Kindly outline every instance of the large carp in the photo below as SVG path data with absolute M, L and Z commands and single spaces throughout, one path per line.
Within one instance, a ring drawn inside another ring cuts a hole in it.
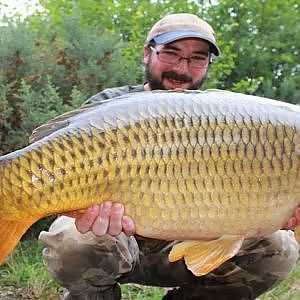
M 126 214 L 134 219 L 137 234 L 151 238 L 186 241 L 173 248 L 169 256 L 170 262 L 184 258 L 189 269 L 196 275 L 206 274 L 237 253 L 244 239 L 269 234 L 283 227 L 300 202 L 300 107 L 274 100 L 218 90 L 210 90 L 203 92 L 147 92 L 125 95 L 101 104 L 97 104 L 63 115 L 40 127 L 33 134 L 33 142 L 29 146 L 0 158 L 0 262 L 10 253 L 26 230 L 39 219 L 49 215 L 85 209 L 93 204 L 109 200 L 124 203 Z

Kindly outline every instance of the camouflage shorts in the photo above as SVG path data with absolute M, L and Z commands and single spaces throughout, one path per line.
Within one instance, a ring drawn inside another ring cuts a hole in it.
M 43 254 L 44 258 L 47 263 L 50 274 L 63 286 L 69 291 L 65 299 L 80 300 L 103 299 L 107 300 L 122 299 L 118 283 L 136 283 L 144 285 L 167 287 L 175 287 L 165 295 L 164 299 L 207 299 L 231 299 L 254 299 L 286 278 L 292 269 L 298 257 L 298 247 L 292 231 L 278 231 L 261 239 L 250 239 L 245 241 L 239 254 L 206 276 L 196 277 L 187 269 L 183 261 L 169 263 L 168 254 L 175 242 L 147 239 L 138 236 L 128 237 L 124 234 L 114 237 L 108 235 L 101 237 L 96 237 L 92 233 L 80 234 L 75 228 L 74 219 L 66 217 L 60 217 L 53 223 L 48 232 L 41 232 L 39 240 L 45 247 Z

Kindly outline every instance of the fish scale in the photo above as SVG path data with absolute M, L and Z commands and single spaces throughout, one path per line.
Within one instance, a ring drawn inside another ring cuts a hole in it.
M 239 242 L 244 238 L 270 233 L 281 228 L 298 205 L 300 197 L 300 110 L 297 106 L 269 99 L 222 91 L 211 90 L 204 92 L 145 92 L 123 96 L 107 102 L 63 115 L 38 128 L 33 134 L 33 144 L 0 158 L 0 222 L 7 231 L 10 225 L 15 236 L 6 246 L 2 246 L 1 233 L 0 228 L 0 261 L 10 252 L 26 229 L 37 220 L 48 215 L 86 209 L 94 203 L 102 203 L 105 199 L 124 203 L 126 213 L 134 219 L 137 233 L 150 238 L 186 240 L 202 240 L 215 239 L 230 234 Z

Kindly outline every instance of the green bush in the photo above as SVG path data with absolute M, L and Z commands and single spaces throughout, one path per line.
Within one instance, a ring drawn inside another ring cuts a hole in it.
M 100 24 L 93 26 L 86 24 L 82 25 L 80 13 L 74 9 L 74 13 L 63 18 L 63 25 L 55 31 L 45 31 L 48 25 L 46 21 L 43 28 L 37 29 L 26 21 L 12 20 L 5 26 L 0 27 L 0 135 L 1 142 L 0 151 L 3 154 L 25 146 L 33 129 L 54 117 L 64 112 L 80 106 L 88 97 L 108 86 L 122 85 L 128 83 L 133 72 L 134 65 L 126 63 L 122 54 L 123 43 L 118 35 L 108 33 Z

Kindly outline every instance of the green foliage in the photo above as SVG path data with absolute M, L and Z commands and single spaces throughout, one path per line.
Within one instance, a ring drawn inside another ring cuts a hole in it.
M 227 0 L 225 1 L 220 1 L 218 5 L 211 7 L 208 12 L 218 36 L 221 40 L 231 44 L 231 51 L 234 55 L 234 59 L 232 72 L 228 74 L 222 83 L 222 88 L 229 89 L 240 87 L 240 92 L 247 92 L 249 89 L 244 90 L 244 83 L 247 82 L 251 84 L 250 93 L 285 100 L 295 103 L 300 103 L 299 92 L 299 71 L 300 67 L 299 62 L 300 36 L 299 1 L 293 0 L 282 1 L 276 0 L 272 1 L 268 0 L 263 1 L 259 0 L 243 1 L 238 3 L 234 0 Z M 283 83 L 289 81 L 288 85 Z M 287 92 L 286 88 L 291 89 Z
M 7 26 L 0 27 L 0 55 L 1 77 L 1 83 L 11 83 L 18 80 L 20 78 L 24 78 L 28 76 L 33 76 L 40 73 L 40 58 L 37 54 L 37 31 L 29 28 L 28 24 L 24 23 L 18 19 L 16 21 L 10 20 Z
M 134 64 L 126 64 L 122 53 L 123 43 L 118 35 L 109 33 L 100 23 L 96 26 L 88 24 L 81 24 L 82 20 L 80 12 L 75 8 L 70 15 L 66 15 L 62 20 L 61 26 L 53 31 L 49 25 L 50 21 L 43 19 L 39 27 L 34 23 L 17 19 L 8 20 L 6 26 L 0 27 L 0 118 L 1 140 L 0 153 L 10 152 L 27 144 L 29 136 L 34 128 L 47 121 L 55 116 L 79 106 L 89 97 L 105 87 L 126 84 L 132 76 Z M 50 30 L 45 34 L 46 27 Z
M 138 0 L 130 2 L 122 0 L 117 1 L 79 0 L 75 2 L 71 0 L 57 1 L 49 0 L 40 1 L 47 10 L 54 21 L 52 26 L 61 26 L 64 14 L 72 14 L 75 5 L 82 15 L 82 24 L 90 24 L 94 26 L 101 20 L 106 29 L 113 33 L 119 34 L 128 45 L 122 50 L 128 64 L 131 65 L 137 62 L 141 62 L 142 47 L 149 29 L 153 23 L 168 13 L 181 12 L 189 12 L 197 14 L 211 23 L 215 29 L 222 54 L 212 65 L 208 79 L 202 88 L 209 88 L 214 87 L 265 96 L 284 100 L 295 103 L 299 103 L 299 50 L 300 46 L 299 25 L 299 4 L 297 0 L 288 0 L 283 2 L 279 0 L 252 0 L 245 2 L 237 2 L 233 0 L 220 1 L 212 6 L 209 1 L 176 1 L 162 0 L 158 1 Z M 141 69 L 135 64 L 133 82 L 142 80 Z
M 63 15 L 60 27 L 56 28 L 55 32 L 57 36 L 56 48 L 60 47 L 56 63 L 62 67 L 59 74 L 57 74 L 55 84 L 60 85 L 61 91 L 66 98 L 69 94 L 74 84 L 84 95 L 91 95 L 108 86 L 113 86 L 123 84 L 131 79 L 132 65 L 126 64 L 122 55 L 122 49 L 124 45 L 117 34 L 112 34 L 99 23 L 97 25 L 85 23 L 83 19 L 82 13 L 78 7 L 74 5 L 74 8 L 70 15 Z
M 22 288 L 24 294 L 28 295 L 31 299 L 49 299 L 51 294 L 58 294 L 59 288 L 55 282 L 50 278 L 48 273 L 42 260 L 42 245 L 37 244 L 36 240 L 28 240 L 20 243 L 8 261 L 4 265 L 0 267 L 0 291 L 6 286 L 12 286 L 16 288 Z
M 14 135 L 15 142 L 16 147 L 21 147 L 24 141 L 24 135 L 28 141 L 29 134 L 33 131 L 37 124 L 41 124 L 52 118 L 59 112 L 63 112 L 65 109 L 56 87 L 54 87 L 50 80 L 49 76 L 46 83 L 39 91 L 34 90 L 31 86 L 27 84 L 22 80 L 20 85 L 19 94 L 14 96 L 19 100 L 17 103 L 16 110 L 18 113 L 19 129 L 16 133 L 12 128 L 8 133 L 9 137 L 10 136 Z
M 162 288 L 154 287 L 150 287 L 134 284 L 128 284 L 124 285 L 121 285 L 122 297 L 122 299 L 127 300 L 145 300 L 149 299 L 154 300 L 161 300 L 164 294 L 166 293 L 166 289 Z
M 10 121 L 12 117 L 13 110 L 9 103 L 7 95 L 8 95 L 8 91 L 10 90 L 11 86 L 10 84 L 6 84 L 2 82 L 0 84 L 0 135 L 1 147 L 0 149 L 4 151 L 6 148 L 7 150 L 7 145 L 5 145 L 6 139 L 6 134 L 10 129 L 11 131 L 11 125 Z
M 42 0 L 41 4 L 46 8 L 45 12 L 36 14 L 22 21 L 17 17 L 7 20 L 7 26 L 0 27 L 0 125 L 1 153 L 8 152 L 25 145 L 32 129 L 56 115 L 79 105 L 88 97 L 107 87 L 139 83 L 143 81 L 142 64 L 142 49 L 148 31 L 152 24 L 167 13 L 182 12 L 195 13 L 209 21 L 215 29 L 222 55 L 214 60 L 203 88 L 218 88 L 259 95 L 295 103 L 300 103 L 299 46 L 299 5 L 296 0 L 278 1 L 267 1 L 254 0 L 238 3 L 233 0 L 220 1 L 217 5 L 208 5 L 206 1 L 159 1 L 137 0 L 129 3 L 123 0 L 116 1 L 80 0 Z
M 92 0 L 77 0 L 74 4 L 73 0 L 56 1 L 50 0 L 42 0 L 40 1 L 48 13 L 46 17 L 44 14 L 35 15 L 33 18 L 37 28 L 42 23 L 41 21 L 50 16 L 52 21 L 51 26 L 54 30 L 63 27 L 65 17 L 71 15 L 76 11 L 80 11 L 81 18 L 80 25 L 93 27 L 98 26 L 100 19 L 102 25 L 109 33 L 119 35 L 126 44 L 126 47 L 122 49 L 122 54 L 125 59 L 127 67 L 132 65 L 131 79 L 130 84 L 141 82 L 143 75 L 141 66 L 142 62 L 142 51 L 144 42 L 149 29 L 153 24 L 166 14 L 175 12 L 198 11 L 206 1 L 160 1 L 138 0 L 129 2 L 124 0 L 118 1 L 110 0 L 106 1 Z M 42 19 L 37 21 L 40 17 Z
M 14 101 L 13 105 L 9 105 L 9 99 L 7 90 L 10 85 L 4 85 L 0 86 L 0 92 L 1 98 L 0 102 L 1 132 L 1 150 L 4 152 L 11 149 L 21 148 L 26 144 L 31 133 L 37 126 L 46 122 L 59 114 L 70 110 L 78 106 L 79 98 L 84 99 L 81 93 L 74 87 L 71 92 L 69 104 L 64 104 L 63 101 L 58 92 L 58 87 L 55 87 L 48 76 L 45 83 L 37 90 L 23 80 L 21 82 L 17 94 L 10 95 L 13 97 Z

